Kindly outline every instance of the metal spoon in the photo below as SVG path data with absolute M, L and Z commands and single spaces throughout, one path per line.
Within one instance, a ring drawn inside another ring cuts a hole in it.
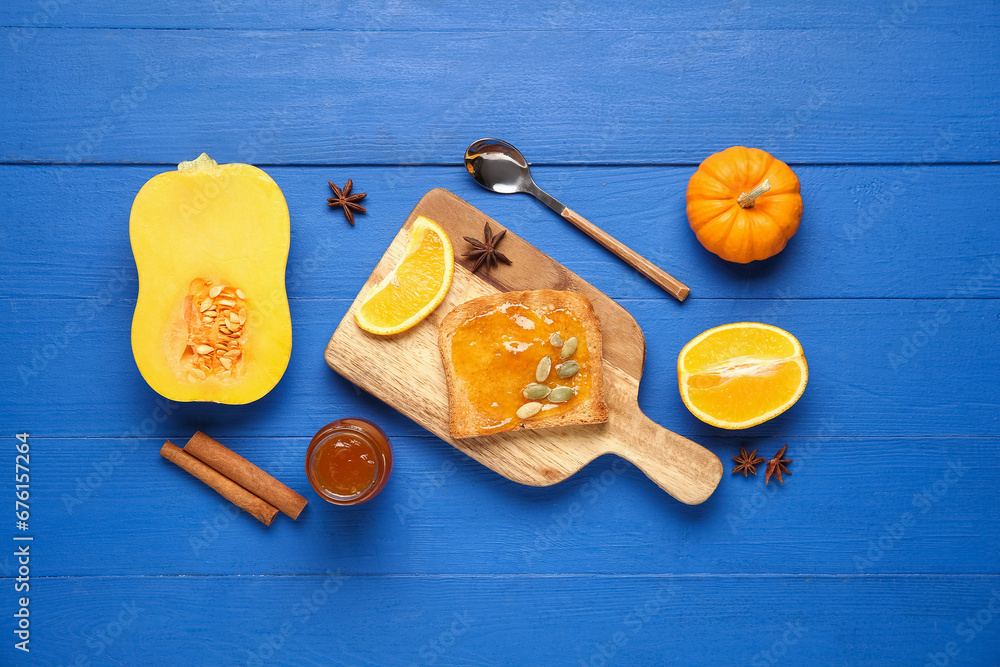
M 484 188 L 501 194 L 528 193 L 536 198 L 679 300 L 683 301 L 691 291 L 688 287 L 661 269 L 543 191 L 533 182 L 528 164 L 520 152 L 509 143 L 495 139 L 481 139 L 470 145 L 465 154 L 465 164 L 472 177 Z

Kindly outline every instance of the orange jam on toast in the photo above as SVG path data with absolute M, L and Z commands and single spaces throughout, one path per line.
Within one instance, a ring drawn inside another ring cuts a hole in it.
M 578 317 L 567 308 L 550 305 L 532 306 L 515 299 L 508 299 L 491 309 L 468 318 L 457 324 L 451 345 L 451 359 L 455 376 L 463 386 L 468 400 L 480 415 L 477 427 L 485 433 L 509 429 L 512 422 L 526 421 L 517 416 L 518 410 L 533 400 L 522 394 L 529 385 L 542 384 L 551 389 L 566 387 L 573 389 L 573 395 L 564 402 L 553 402 L 544 398 L 534 400 L 543 406 L 532 418 L 537 419 L 563 414 L 586 401 L 591 391 L 592 376 L 585 328 Z M 535 379 L 539 363 L 546 355 L 551 361 L 551 369 L 543 380 Z M 559 377 L 560 365 L 574 361 L 580 368 L 570 377 Z M 562 345 L 572 338 L 577 338 L 576 351 L 561 360 Z

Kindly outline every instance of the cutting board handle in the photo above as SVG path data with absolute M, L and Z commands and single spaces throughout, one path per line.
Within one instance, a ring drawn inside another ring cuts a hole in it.
M 669 494 L 681 502 L 692 505 L 702 503 L 713 493 L 720 481 L 724 471 L 722 463 L 716 455 L 704 447 L 657 424 L 641 412 L 637 404 L 634 409 L 624 413 L 611 423 L 617 445 L 613 451 L 637 466 L 652 480 Z

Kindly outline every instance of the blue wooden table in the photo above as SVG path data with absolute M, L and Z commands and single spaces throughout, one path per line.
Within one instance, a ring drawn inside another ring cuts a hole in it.
M 216 0 L 194 3 L 8 0 L 0 11 L 0 388 L 0 576 L 0 664 L 49 665 L 729 665 L 997 665 L 1000 661 L 1000 80 L 1000 6 L 994 0 L 877 0 L 868 3 L 749 0 L 467 3 L 378 0 L 347 3 Z M 709 447 L 726 463 L 726 475 L 712 499 L 693 508 L 674 501 L 631 465 L 607 455 L 554 488 L 521 487 L 486 469 L 330 371 L 321 354 L 331 334 L 414 203 L 433 186 L 453 190 L 619 301 L 643 327 L 649 347 L 639 404 L 653 419 Z M 128 238 L 129 205 L 146 179 L 204 151 L 220 161 L 260 164 L 285 191 L 293 226 L 287 275 L 294 331 L 292 358 L 282 382 L 264 399 L 245 407 L 166 403 L 143 382 L 131 355 L 129 330 L 138 284 Z M 774 323 L 798 336 L 812 376 L 802 400 L 782 416 L 745 432 L 726 432 L 700 423 L 682 406 L 676 386 L 675 357 L 684 343 L 708 327 L 744 320 Z M 698 245 L 684 217 L 684 187 L 700 160 L 733 144 L 760 147 L 789 163 L 801 179 L 805 211 L 799 232 L 779 256 L 747 266 L 724 263 Z M 518 145 L 546 190 L 692 286 L 689 301 L 677 303 L 531 198 L 496 196 L 478 188 L 460 165 L 465 146 L 486 135 Z M 304 448 L 320 425 L 349 414 L 371 418 L 386 429 L 396 449 L 393 476 L 377 500 L 350 509 L 325 505 L 309 488 L 303 469 Z M 304 516 L 265 527 L 156 454 L 165 438 L 183 443 L 198 428 L 223 441 L 311 498 Z M 728 474 L 741 444 L 770 455 L 785 443 L 794 462 L 784 486 Z M 17 433 L 30 433 L 29 530 L 15 527 Z M 355 228 L 326 206 L 327 180 L 370 193 Z M 30 654 L 15 649 L 20 597 L 29 597 Z

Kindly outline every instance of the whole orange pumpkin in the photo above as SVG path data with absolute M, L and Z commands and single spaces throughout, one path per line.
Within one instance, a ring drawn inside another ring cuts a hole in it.
M 761 149 L 736 146 L 712 155 L 704 160 L 689 181 L 686 197 L 688 219 L 691 227 L 704 247 L 725 260 L 742 263 L 769 258 L 782 250 L 798 228 L 803 209 L 799 180 L 786 164 Z

